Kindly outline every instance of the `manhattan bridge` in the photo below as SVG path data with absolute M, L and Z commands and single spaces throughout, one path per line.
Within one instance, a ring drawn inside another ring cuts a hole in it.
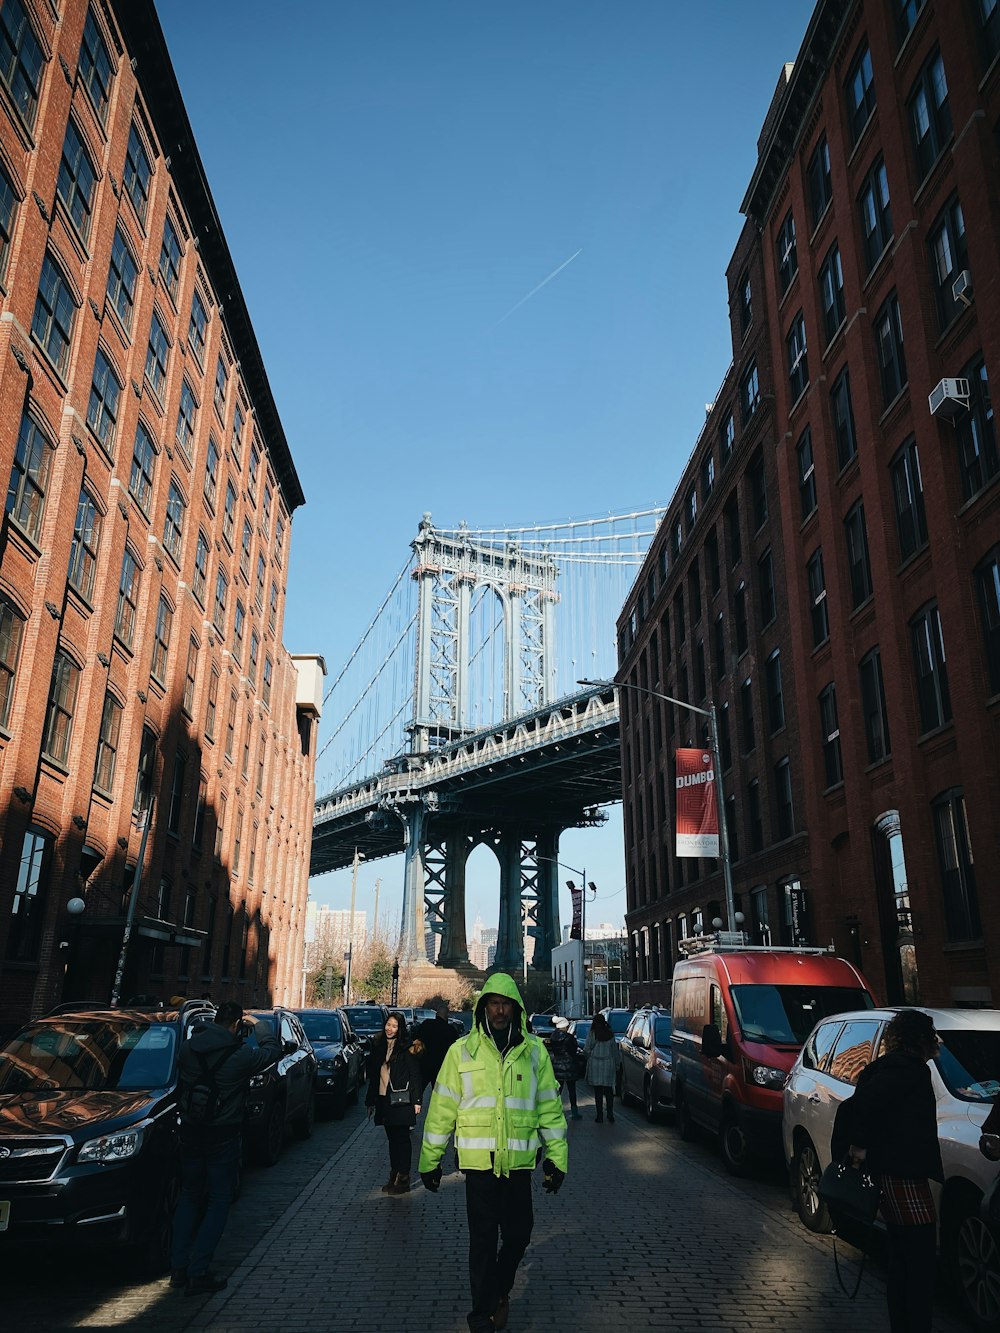
M 625 515 L 521 528 L 437 528 L 425 513 L 405 564 L 323 699 L 328 736 L 319 753 L 311 875 L 350 866 L 356 851 L 369 860 L 405 852 L 399 957 L 426 964 L 425 927 L 438 935 L 437 963 L 444 968 L 468 966 L 464 878 L 469 855 L 479 844 L 492 848 L 500 867 L 500 895 L 496 967 L 517 971 L 523 967 L 525 934 L 535 942 L 530 966 L 548 971 L 552 948 L 560 942 L 557 853 L 561 831 L 603 823 L 602 806 L 622 799 L 618 707 L 614 690 L 580 687 L 578 680 L 613 677 L 617 664 L 615 622 L 664 511 L 654 507 Z

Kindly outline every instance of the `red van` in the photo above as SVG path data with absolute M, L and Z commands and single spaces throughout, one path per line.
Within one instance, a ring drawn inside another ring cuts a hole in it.
M 687 955 L 674 968 L 671 1001 L 675 1122 L 683 1139 L 691 1139 L 697 1125 L 718 1134 L 725 1163 L 734 1175 L 746 1171 L 755 1154 L 776 1151 L 780 1146 L 783 1086 L 800 1050 L 816 1023 L 829 1015 L 876 1005 L 869 983 L 852 964 L 822 949 L 727 946 L 708 941 L 686 941 Z

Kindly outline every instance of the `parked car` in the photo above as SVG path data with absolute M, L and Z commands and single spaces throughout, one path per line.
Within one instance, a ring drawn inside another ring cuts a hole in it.
M 254 1011 L 254 1017 L 271 1021 L 282 1047 L 282 1054 L 277 1062 L 251 1078 L 245 1116 L 245 1147 L 248 1153 L 263 1165 L 273 1166 L 280 1158 L 289 1124 L 298 1138 L 305 1139 L 311 1135 L 315 1117 L 317 1060 L 299 1020 L 292 1011 L 277 1007 L 271 1011 Z M 257 1046 L 253 1027 L 248 1025 L 245 1036 L 248 1045 Z
M 635 1101 L 643 1106 L 648 1120 L 652 1121 L 664 1111 L 673 1110 L 673 1096 L 671 1032 L 672 1025 L 669 1012 L 658 1008 L 637 1010 L 620 1044 L 622 1063 L 622 1102 Z
M 672 983 L 673 1090 L 676 1126 L 683 1138 L 690 1139 L 699 1125 L 718 1135 L 725 1164 L 734 1175 L 747 1171 L 757 1154 L 777 1155 L 781 1143 L 782 1091 L 788 1073 L 817 1019 L 876 1003 L 866 980 L 852 964 L 821 949 L 797 948 L 764 949 L 712 944 L 688 955 L 675 965 Z
M 998 1168 L 978 1151 L 980 1129 L 1000 1091 L 1000 1010 L 925 1009 L 932 1019 L 943 1044 L 930 1066 L 937 1107 L 938 1132 L 945 1177 L 943 1187 L 932 1181 L 938 1210 L 939 1252 L 967 1312 L 981 1329 L 1000 1329 L 1000 1239 L 980 1216 L 980 1203 Z M 783 1148 L 789 1166 L 793 1203 L 806 1228 L 820 1232 L 830 1230 L 830 1217 L 817 1192 L 819 1176 L 831 1159 L 831 1137 L 837 1108 L 852 1092 L 862 1069 L 880 1053 L 885 1027 L 897 1009 L 854 1010 L 817 1023 L 795 1062 L 784 1091 Z
M 582 1017 L 571 1022 L 570 1030 L 577 1043 L 577 1076 L 579 1080 L 585 1077 L 586 1063 L 584 1052 L 586 1041 L 592 1026 L 592 1017 Z
M 600 1011 L 609 1024 L 617 1042 L 620 1044 L 629 1026 L 635 1011 L 629 1008 L 607 1007 Z
M 554 1012 L 538 1012 L 528 1015 L 528 1029 L 535 1035 L 541 1037 L 546 1046 L 554 1031 Z
M 327 1110 L 337 1118 L 344 1116 L 348 1102 L 357 1103 L 359 1088 L 364 1080 L 364 1055 L 361 1042 L 355 1034 L 346 1013 L 339 1009 L 310 1009 L 294 1011 L 301 1024 L 316 1057 L 317 1063 L 315 1090 L 318 1108 Z
M 192 1000 L 179 1009 L 138 1009 L 66 1005 L 25 1026 L 0 1048 L 0 1249 L 17 1244 L 129 1247 L 140 1268 L 153 1274 L 168 1265 L 172 1215 L 180 1178 L 176 1107 L 178 1050 L 193 1020 L 213 1014 L 212 1005 Z
M 364 1050 L 367 1051 L 373 1037 L 382 1032 L 389 1009 L 380 1004 L 363 1004 L 359 1005 L 343 1006 L 341 1010 L 347 1017 Z

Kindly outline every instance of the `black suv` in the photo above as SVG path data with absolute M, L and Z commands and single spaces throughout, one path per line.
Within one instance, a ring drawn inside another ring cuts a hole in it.
M 309 1041 L 317 1060 L 316 1095 L 319 1106 L 330 1111 L 337 1119 L 344 1115 L 348 1102 L 357 1103 L 359 1089 L 364 1077 L 364 1055 L 361 1043 L 352 1028 L 346 1013 L 340 1009 L 309 1009 L 295 1011 Z
M 245 1117 L 245 1146 L 254 1159 L 267 1166 L 273 1165 L 280 1159 L 289 1123 L 298 1138 L 306 1139 L 311 1135 L 315 1119 L 317 1059 L 295 1013 L 282 1007 L 269 1011 L 254 1011 L 254 1017 L 271 1022 L 282 1048 L 282 1054 L 278 1061 L 250 1078 Z M 256 1048 L 257 1043 L 253 1027 L 248 1025 L 245 1035 L 247 1044 Z
M 367 1052 L 373 1039 L 383 1031 L 385 1020 L 389 1012 L 385 1005 L 377 1004 L 360 1004 L 343 1007 L 343 1011 L 347 1016 L 355 1033 L 361 1042 L 363 1049 Z
M 168 1264 L 171 1221 L 179 1178 L 176 1099 L 178 1052 L 192 1022 L 215 1012 L 206 1002 L 190 1001 L 180 1009 L 112 1008 L 68 1004 L 25 1026 L 0 1048 L 0 1248 L 23 1243 L 130 1246 L 142 1269 L 155 1273 Z

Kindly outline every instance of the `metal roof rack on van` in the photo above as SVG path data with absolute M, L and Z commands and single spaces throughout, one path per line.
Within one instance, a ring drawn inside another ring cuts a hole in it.
M 709 934 L 690 937 L 680 940 L 677 947 L 680 953 L 685 957 L 690 957 L 701 953 L 712 952 L 776 953 L 802 955 L 819 955 L 832 954 L 834 950 L 832 943 L 829 947 L 815 946 L 766 946 L 750 944 L 744 931 L 724 931 L 720 930 Z

